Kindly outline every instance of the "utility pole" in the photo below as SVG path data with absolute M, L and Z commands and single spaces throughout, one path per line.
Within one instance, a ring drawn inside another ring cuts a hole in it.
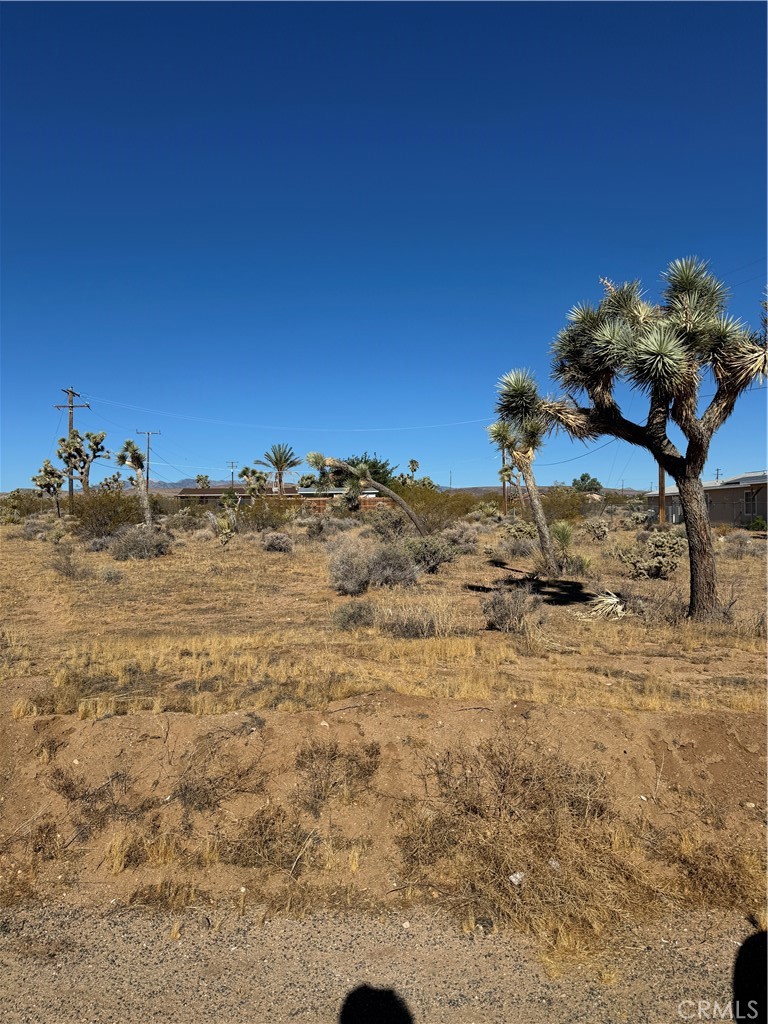
M 452 470 L 449 470 L 449 494 L 452 490 Z
M 718 467 L 716 470 L 716 482 L 720 481 L 719 480 L 719 476 L 721 472 L 721 471 Z
M 658 522 L 661 524 L 666 522 L 666 503 L 665 480 L 665 472 L 661 465 L 659 465 L 659 515 Z
M 621 483 L 621 495 L 623 499 L 624 493 L 624 481 L 622 478 Z
M 231 470 L 231 485 L 234 489 L 234 470 L 239 464 L 235 461 L 228 461 L 227 465 L 228 464 Z
M 57 409 L 68 409 L 68 438 L 73 433 L 74 427 L 74 408 L 86 408 L 90 409 L 90 405 L 86 402 L 75 406 L 74 401 L 74 397 L 82 397 L 71 387 L 64 389 L 60 389 L 69 397 L 66 405 L 60 404 L 53 407 Z M 74 476 L 72 467 L 68 467 L 68 499 L 69 515 L 73 514 L 74 510 Z
M 145 434 L 147 438 L 146 445 L 145 472 L 146 476 L 145 483 L 145 490 L 148 498 L 149 494 L 149 487 L 150 479 L 149 475 L 150 459 L 150 436 L 154 434 L 160 435 L 161 431 L 146 431 L 136 430 L 136 434 Z

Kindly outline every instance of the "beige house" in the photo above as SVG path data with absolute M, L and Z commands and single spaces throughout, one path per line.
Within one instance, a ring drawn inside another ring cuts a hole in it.
M 716 524 L 727 524 L 737 526 L 746 526 L 759 516 L 768 522 L 768 471 L 763 470 L 715 481 L 703 481 L 711 523 Z M 665 494 L 666 519 L 674 524 L 684 522 L 677 488 L 673 485 L 668 485 Z M 646 492 L 647 506 L 658 514 L 659 491 Z

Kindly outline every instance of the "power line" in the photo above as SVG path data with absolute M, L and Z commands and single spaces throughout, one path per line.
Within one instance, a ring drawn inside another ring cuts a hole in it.
M 346 427 L 315 427 L 249 423 L 214 419 L 151 409 L 113 401 L 89 395 L 91 401 L 140 412 L 187 421 L 252 429 L 317 433 L 361 433 L 411 431 L 443 428 L 481 423 L 486 424 L 493 422 L 494 417 L 488 417 L 443 423 L 425 424 L 409 426 L 352 428 Z
M 542 463 L 536 462 L 537 467 L 550 467 L 569 463 L 587 457 L 619 440 L 619 438 L 613 438 L 607 442 L 578 456 L 556 462 L 548 463 Z

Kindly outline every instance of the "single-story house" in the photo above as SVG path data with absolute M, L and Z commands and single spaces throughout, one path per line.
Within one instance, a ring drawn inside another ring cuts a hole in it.
M 746 526 L 759 516 L 768 522 L 768 470 L 745 473 L 741 475 L 703 483 L 710 519 L 713 524 L 727 524 L 737 526 Z M 684 520 L 677 487 L 670 483 L 665 489 L 665 504 L 667 521 L 679 524 Z M 659 502 L 659 491 L 646 492 L 647 506 L 658 514 Z
M 275 486 L 270 485 L 263 493 L 253 496 L 244 485 L 227 486 L 191 487 L 179 489 L 178 496 L 182 504 L 218 505 L 226 494 L 234 493 L 240 504 L 252 504 L 254 500 L 262 499 L 271 500 L 280 499 L 304 505 L 321 511 L 345 492 L 343 488 L 332 488 L 321 490 L 313 488 L 301 488 L 293 484 L 285 484 L 282 497 Z M 391 499 L 384 497 L 375 489 L 365 487 L 360 494 L 360 508 L 369 511 L 382 504 L 392 505 Z

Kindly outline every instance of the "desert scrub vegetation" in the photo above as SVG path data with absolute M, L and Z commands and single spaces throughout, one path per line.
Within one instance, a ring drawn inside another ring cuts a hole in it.
M 293 551 L 294 544 L 292 538 L 285 533 L 273 532 L 268 532 L 263 535 L 262 542 L 262 547 L 264 551 L 289 553 Z
M 382 634 L 395 638 L 409 640 L 436 638 L 445 638 L 466 634 L 472 629 L 451 604 L 439 595 L 433 594 L 415 598 L 395 598 L 381 602 L 375 607 L 374 623 Z
M 628 567 L 630 577 L 634 579 L 669 579 L 679 566 L 687 548 L 685 538 L 670 531 L 652 531 L 642 538 L 634 549 L 619 552 L 619 557 Z
M 299 779 L 296 797 L 298 807 L 317 818 L 325 805 L 332 797 L 348 802 L 370 787 L 372 780 L 379 768 L 382 758 L 379 743 L 353 743 L 343 750 L 336 740 L 308 740 L 296 751 L 295 766 Z
M 140 525 L 120 529 L 114 537 L 110 545 L 110 551 L 114 559 L 118 561 L 141 560 L 152 559 L 167 554 L 170 549 L 172 542 L 171 536 L 157 527 Z
M 615 810 L 603 773 L 587 765 L 573 765 L 555 754 L 527 747 L 504 726 L 495 737 L 472 747 L 464 743 L 424 758 L 425 799 L 403 801 L 397 838 L 405 887 L 420 895 L 429 892 L 472 932 L 480 921 L 486 929 L 507 925 L 535 936 L 549 955 L 577 956 L 600 946 L 608 933 L 664 913 L 672 906 L 714 906 L 743 913 L 746 907 L 758 911 L 765 897 L 761 858 L 744 843 L 697 845 L 674 830 L 664 832 L 643 821 L 629 822 Z
M 544 646 L 544 637 L 543 626 L 546 619 L 542 598 L 534 593 L 530 586 L 523 583 L 504 589 L 499 588 L 481 605 L 487 628 L 512 635 L 520 653 L 536 654 L 541 652 Z

